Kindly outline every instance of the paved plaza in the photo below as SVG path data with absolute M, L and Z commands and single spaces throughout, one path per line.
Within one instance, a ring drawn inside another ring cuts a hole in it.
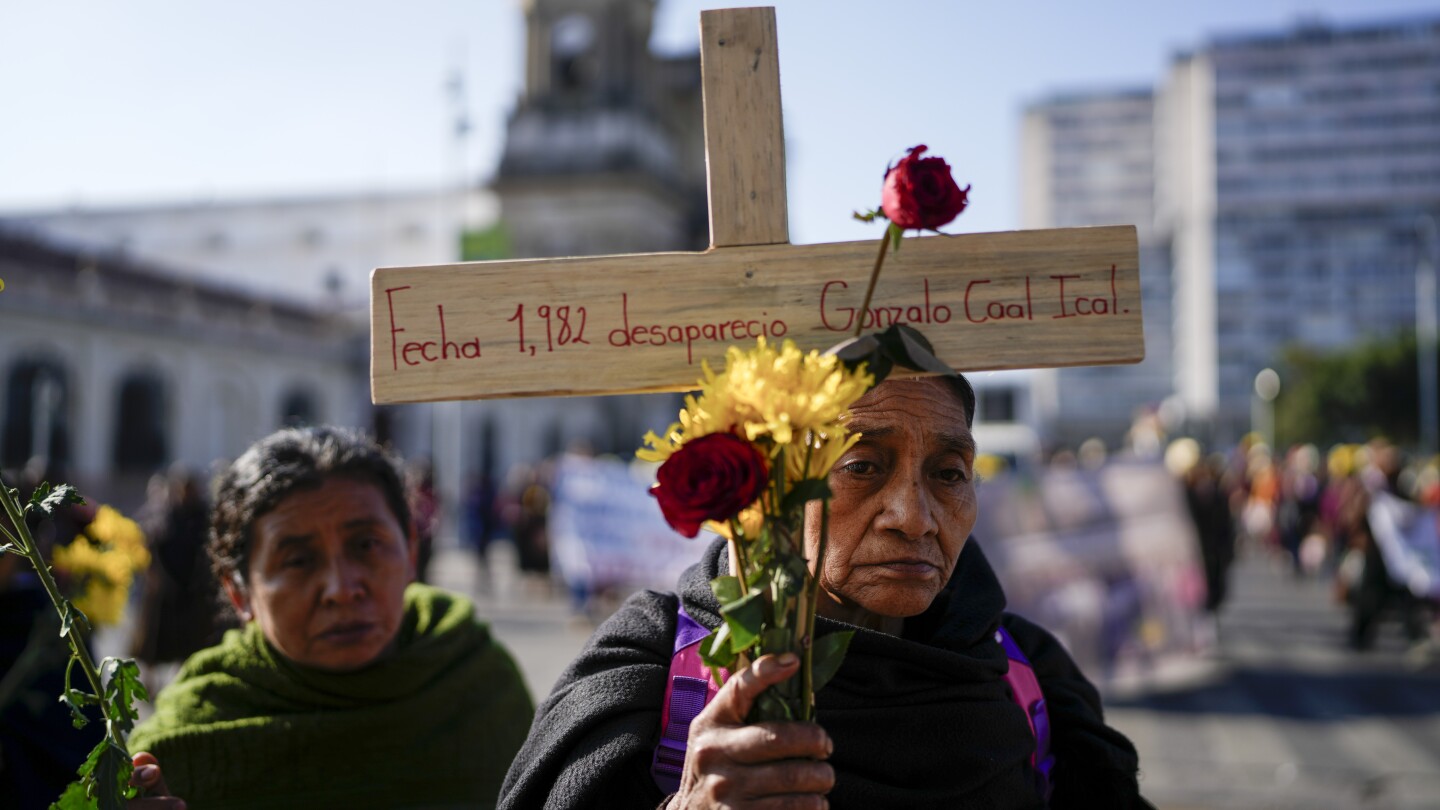
M 1407 646 L 1396 622 L 1383 626 L 1375 650 L 1357 654 L 1344 645 L 1347 615 L 1332 598 L 1328 582 L 1297 579 L 1267 560 L 1250 557 L 1236 564 L 1231 598 L 1221 613 L 1216 653 L 1179 673 L 1109 694 L 1107 719 L 1133 739 L 1141 753 L 1143 793 L 1162 810 L 1430 810 L 1440 807 L 1440 652 Z M 543 580 L 527 580 L 517 575 L 513 546 L 503 542 L 492 547 L 491 570 L 483 576 L 472 554 L 453 548 L 438 551 L 431 573 L 437 584 L 471 594 L 494 631 L 515 656 L 538 703 L 594 629 L 594 622 L 573 610 L 567 594 Z M 99 639 L 104 654 L 118 653 L 121 632 L 111 631 Z
M 1356 653 L 1344 646 L 1347 615 L 1332 599 L 1328 581 L 1298 580 L 1266 560 L 1250 557 L 1236 564 L 1231 600 L 1221 614 L 1217 652 L 1181 674 L 1167 675 L 1162 683 L 1130 688 L 1108 697 L 1108 719 L 1133 739 L 1141 753 L 1144 793 L 1163 810 L 1355 810 L 1432 810 L 1440 806 L 1440 656 L 1406 646 L 1396 623 L 1384 625 L 1375 651 Z M 515 576 L 512 547 L 502 542 L 492 549 L 492 577 L 480 580 L 472 556 L 456 549 L 437 555 L 433 577 L 441 584 L 474 594 L 482 613 L 519 661 L 538 702 L 593 630 L 593 624 L 573 612 L 563 592 Z

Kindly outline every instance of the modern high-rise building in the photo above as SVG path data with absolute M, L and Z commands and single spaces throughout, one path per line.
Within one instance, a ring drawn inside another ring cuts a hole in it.
M 1215 36 L 1194 52 L 1176 56 L 1156 92 L 1075 94 L 1035 105 L 1026 113 L 1025 224 L 1035 227 L 1133 221 L 1139 226 L 1148 359 L 1141 367 L 1087 370 L 1083 374 L 1121 374 L 1142 388 L 1152 382 L 1146 372 L 1161 351 L 1178 408 L 1191 428 L 1228 442 L 1249 429 L 1256 374 L 1277 364 L 1286 345 L 1334 349 L 1415 326 L 1417 305 L 1415 272 L 1427 219 L 1440 216 L 1440 16 L 1343 26 L 1307 22 L 1288 30 Z M 1056 425 L 1064 432 L 1072 410 L 1104 411 L 1075 398 L 1087 390 L 1119 410 L 1143 402 L 1127 387 L 1072 386 L 1061 371 Z
M 1049 228 L 1128 224 L 1137 227 L 1146 357 L 1142 364 L 1045 370 L 1032 373 L 1032 392 L 1043 432 L 1050 443 L 1073 446 L 1095 436 L 1114 446 L 1123 441 L 1139 410 L 1155 410 L 1172 392 L 1171 293 L 1168 254 L 1154 227 L 1154 97 L 1149 89 L 1129 89 L 1085 94 L 1057 95 L 1027 107 L 1023 123 L 1021 161 L 1022 191 L 1022 228 Z

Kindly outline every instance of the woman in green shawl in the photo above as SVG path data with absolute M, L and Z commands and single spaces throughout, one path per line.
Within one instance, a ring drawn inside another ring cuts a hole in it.
M 331 427 L 280 431 L 254 444 L 217 481 L 209 551 L 218 580 L 243 623 L 217 646 L 194 654 L 156 701 L 155 713 L 129 739 L 137 764 L 134 783 L 147 789 L 131 808 L 164 807 L 214 808 L 493 807 L 508 765 L 524 740 L 533 714 L 533 703 L 510 656 L 475 617 L 472 603 L 460 596 L 415 582 L 416 537 L 397 464 L 371 441 Z

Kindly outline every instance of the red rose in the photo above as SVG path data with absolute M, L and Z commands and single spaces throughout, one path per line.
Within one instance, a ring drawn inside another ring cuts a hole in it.
M 732 434 L 715 432 L 683 444 L 660 467 L 657 473 L 657 485 L 649 491 L 658 500 L 666 520 L 674 529 L 687 537 L 695 537 L 706 520 L 728 520 L 755 501 L 765 489 L 768 479 L 768 468 L 765 457 L 750 443 Z
M 951 167 L 940 157 L 920 158 L 928 147 L 920 145 L 913 148 L 892 168 L 887 171 L 882 192 L 882 210 L 891 222 L 903 229 L 936 229 L 950 222 L 964 210 L 968 203 L 967 196 L 970 186 L 960 189 L 951 175 Z

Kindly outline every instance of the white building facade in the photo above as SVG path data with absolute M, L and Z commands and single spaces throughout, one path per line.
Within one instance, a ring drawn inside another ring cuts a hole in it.
M 364 424 L 369 416 L 356 368 L 359 346 L 353 326 L 327 313 L 232 292 L 203 282 L 182 281 L 114 255 L 72 251 L 26 237 L 0 232 L 0 369 L 4 409 L 0 416 L 0 461 L 9 470 L 36 463 L 101 499 L 118 497 L 134 504 L 148 475 L 176 461 L 203 472 L 218 460 L 232 458 L 258 437 L 287 424 L 330 422 Z
M 1071 418 L 1111 411 L 1117 422 L 1137 403 L 1162 401 L 1170 423 L 1227 444 L 1249 430 L 1256 374 L 1281 363 L 1286 346 L 1336 350 L 1365 339 L 1391 335 L 1416 325 L 1416 277 L 1424 223 L 1440 216 L 1440 16 L 1339 27 L 1307 22 L 1291 30 L 1215 37 L 1197 51 L 1176 56 L 1156 91 L 1078 93 L 1033 106 L 1026 114 L 1024 189 L 1026 227 L 1134 222 L 1139 227 L 1147 360 L 1138 367 L 1057 371 L 1053 395 L 1039 390 L 1043 413 L 1055 413 L 1060 436 Z

